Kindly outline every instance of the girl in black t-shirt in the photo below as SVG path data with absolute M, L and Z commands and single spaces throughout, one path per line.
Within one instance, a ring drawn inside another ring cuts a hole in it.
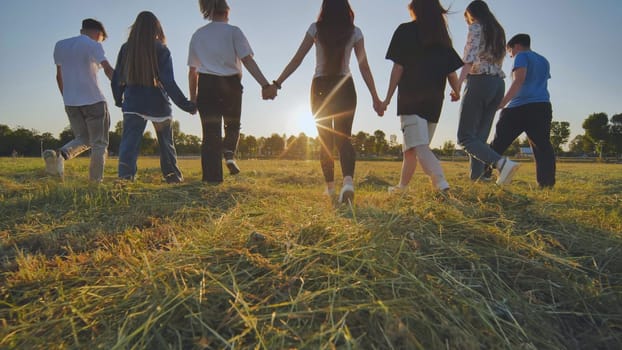
M 453 48 L 446 24 L 446 11 L 438 0 L 412 0 L 409 7 L 413 21 L 402 24 L 396 29 L 389 47 L 386 58 L 394 62 L 386 98 L 379 111 L 380 117 L 390 102 L 394 92 L 398 88 L 398 104 L 397 109 L 404 137 L 403 150 L 403 161 L 400 182 L 397 186 L 388 187 L 390 192 L 405 190 L 413 175 L 418 161 L 424 171 L 430 178 L 435 188 L 445 192 L 449 187 L 439 161 L 431 151 L 429 145 L 439 119 L 447 80 L 453 90 L 452 100 L 459 99 L 458 77 L 455 71 L 464 64 Z

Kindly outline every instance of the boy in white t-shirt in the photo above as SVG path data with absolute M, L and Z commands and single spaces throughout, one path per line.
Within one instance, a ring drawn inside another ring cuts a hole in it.
M 106 32 L 101 22 L 89 18 L 82 21 L 81 35 L 62 40 L 56 43 L 54 51 L 54 61 L 57 67 L 56 77 L 58 86 L 64 101 L 66 111 L 70 122 L 71 128 L 75 138 L 55 152 L 54 156 L 45 158 L 47 164 L 56 160 L 56 171 L 62 178 L 65 160 L 71 159 L 91 148 L 91 157 L 89 171 L 89 180 L 96 182 L 101 182 L 103 178 L 104 165 L 107 152 L 110 118 L 105 98 L 98 85 L 97 78 L 98 71 L 101 67 L 110 80 L 112 76 L 113 69 L 106 58 L 101 42 L 107 38 Z M 44 155 L 52 154 L 47 150 Z

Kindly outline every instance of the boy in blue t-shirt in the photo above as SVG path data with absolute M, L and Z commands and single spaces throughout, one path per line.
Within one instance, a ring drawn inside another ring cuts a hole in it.
M 497 153 L 502 154 L 522 132 L 526 133 L 535 158 L 537 181 L 540 187 L 552 187 L 555 183 L 555 174 L 556 168 L 554 150 L 550 142 L 550 133 L 552 117 L 552 108 L 547 83 L 550 78 L 550 66 L 546 58 L 531 50 L 530 45 L 530 37 L 526 34 L 517 34 L 508 41 L 507 48 L 509 55 L 515 59 L 512 71 L 513 81 L 498 108 L 503 108 L 496 126 L 496 131 L 491 146 Z

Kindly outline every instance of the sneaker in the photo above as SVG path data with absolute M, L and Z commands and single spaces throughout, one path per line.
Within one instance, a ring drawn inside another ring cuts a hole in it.
M 399 194 L 405 192 L 407 187 L 403 187 L 399 185 L 395 185 L 397 186 L 388 186 L 388 188 L 387 189 L 390 194 Z
M 57 155 L 56 151 L 51 149 L 46 149 L 48 150 L 43 151 L 42 156 L 44 160 L 45 164 L 45 172 L 50 175 L 58 175 L 58 172 L 56 164 Z
M 353 202 L 354 194 L 354 188 L 352 184 L 344 184 L 340 192 L 339 198 L 339 202 L 342 203 L 351 203 Z
M 492 167 L 488 165 L 487 165 L 482 175 L 478 180 L 482 182 L 491 182 L 492 180 Z
M 499 170 L 499 175 L 496 182 L 497 185 L 506 185 L 511 182 L 514 175 L 519 168 L 520 164 L 512 161 L 506 157 L 504 157 L 502 166 Z
M 333 197 L 336 195 L 336 192 L 334 188 L 330 189 L 326 189 L 324 192 L 324 196 L 325 195 L 332 198 Z
M 235 161 L 236 160 L 230 159 L 228 160 L 226 160 L 226 165 L 231 175 L 235 175 L 241 172 L 240 171 L 240 170 Z
M 55 163 L 58 175 L 62 178 L 64 177 L 64 162 L 65 160 L 63 156 L 59 150 Z
M 165 179 L 166 183 L 169 184 L 176 184 L 184 182 L 182 177 L 175 176 L 177 175 L 171 174 L 173 175 L 166 176 Z

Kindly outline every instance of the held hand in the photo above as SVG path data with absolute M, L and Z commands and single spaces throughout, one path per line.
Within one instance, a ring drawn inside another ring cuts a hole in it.
M 378 100 L 380 99 L 375 99 L 373 105 L 374 110 L 375 110 L 379 117 L 383 117 L 386 110 L 387 105 L 383 103 L 385 102 Z
M 452 91 L 450 94 L 451 98 L 451 101 L 454 102 L 459 101 L 461 97 L 459 92 Z
M 274 99 L 277 95 L 277 88 L 273 83 L 262 88 L 262 98 L 265 100 L 274 100 Z

